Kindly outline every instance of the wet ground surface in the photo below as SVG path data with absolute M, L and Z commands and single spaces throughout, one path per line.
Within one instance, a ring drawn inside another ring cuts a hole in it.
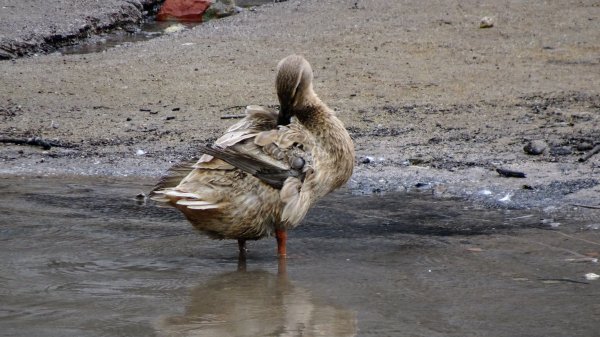
M 25 3 L 13 0 L 0 0 L 0 60 L 57 52 L 61 54 L 82 54 L 100 52 L 113 48 L 158 37 L 164 34 L 164 29 L 178 23 L 173 21 L 165 22 L 155 22 L 154 18 L 164 0 L 107 0 L 101 4 L 93 0 L 57 0 L 49 4 L 38 0 Z M 279 2 L 271 0 L 242 0 L 234 2 L 238 8 L 233 12 L 220 12 L 216 17 L 231 15 L 247 9 L 251 10 L 257 6 Z M 178 31 L 192 28 L 195 24 L 184 24 Z M 214 18 L 209 15 L 202 20 L 207 21 Z
M 180 25 L 180 30 L 190 29 L 201 23 L 187 23 L 163 22 L 152 20 L 147 20 L 138 27 L 128 31 L 120 29 L 110 32 L 95 35 L 76 44 L 66 46 L 58 49 L 57 51 L 62 54 L 83 54 L 101 52 L 105 51 L 111 48 L 120 47 L 127 44 L 144 41 L 161 36 L 165 34 L 165 30 L 175 25 Z
M 142 22 L 134 26 L 133 25 L 123 28 L 119 27 L 111 30 L 94 35 L 77 43 L 71 44 L 57 49 L 57 52 L 67 55 L 72 54 L 83 54 L 101 52 L 105 51 L 111 48 L 120 47 L 129 44 L 148 40 L 162 36 L 170 32 L 181 32 L 192 28 L 205 22 L 177 22 L 176 20 L 166 21 L 157 21 L 154 17 L 155 13 L 147 13 Z M 277 1 L 269 0 L 248 0 L 244 1 L 235 1 L 239 12 L 246 9 L 251 10 L 256 6 L 275 3 Z M 158 10 L 159 6 L 156 5 L 154 12 Z
M 290 233 L 287 264 L 278 265 L 274 240 L 252 241 L 245 270 L 238 271 L 237 244 L 231 241 L 212 241 L 197 233 L 175 210 L 158 207 L 135 198 L 138 193 L 148 191 L 153 182 L 133 179 L 63 177 L 43 178 L 6 176 L 0 179 L 2 202 L 0 206 L 0 336 L 317 336 L 597 336 L 600 307 L 600 281 L 586 280 L 585 273 L 599 273 L 600 233 L 595 210 L 572 209 L 569 213 L 483 209 L 453 200 L 433 198 L 430 193 L 404 193 L 362 196 L 339 192 L 326 198 L 315 207 L 301 226 Z

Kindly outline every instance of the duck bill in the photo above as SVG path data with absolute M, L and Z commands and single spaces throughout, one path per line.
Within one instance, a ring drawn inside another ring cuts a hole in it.
M 291 106 L 290 106 L 286 104 L 285 105 L 281 105 L 281 107 L 278 116 L 277 124 L 280 125 L 287 125 L 290 123 L 292 115 L 291 110 L 292 112 Z

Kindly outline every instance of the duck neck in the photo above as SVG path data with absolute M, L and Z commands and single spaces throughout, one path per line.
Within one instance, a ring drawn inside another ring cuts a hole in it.
M 326 131 L 329 123 L 329 113 L 322 106 L 314 104 L 308 104 L 294 109 L 294 115 L 302 125 L 318 137 L 322 131 Z
M 322 150 L 313 152 L 316 161 L 323 163 L 325 167 L 331 168 L 335 173 L 330 174 L 327 179 L 333 180 L 326 184 L 333 189 L 337 188 L 344 184 L 349 178 L 353 170 L 355 156 L 352 141 L 343 124 L 328 107 L 322 103 L 319 106 L 311 105 L 306 106 L 302 109 L 295 110 L 295 115 L 299 122 L 314 135 L 318 147 Z

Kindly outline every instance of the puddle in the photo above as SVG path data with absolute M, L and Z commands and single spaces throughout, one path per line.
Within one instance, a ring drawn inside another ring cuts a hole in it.
M 74 45 L 60 47 L 57 51 L 63 54 L 84 54 L 101 52 L 109 49 L 131 43 L 146 41 L 164 35 L 166 29 L 175 25 L 181 25 L 182 29 L 190 29 L 201 23 L 180 22 L 182 23 L 164 21 L 148 20 L 142 24 L 139 28 L 132 28 L 127 31 L 123 29 L 118 29 L 109 33 L 102 33 L 96 36 L 93 36 Z
M 120 28 L 108 33 L 102 33 L 88 38 L 77 44 L 61 47 L 57 49 L 58 52 L 65 55 L 72 54 L 83 54 L 103 52 L 109 49 L 136 42 L 146 41 L 167 34 L 170 29 L 174 32 L 191 29 L 196 26 L 203 23 L 200 22 L 157 21 L 150 17 L 138 27 Z M 239 7 L 247 10 L 253 7 L 283 1 L 285 0 L 239 0 L 235 2 Z M 158 12 L 158 6 L 152 12 Z
M 598 264 L 582 258 L 600 251 L 600 231 L 580 230 L 584 224 L 570 223 L 568 218 L 555 218 L 562 223 L 559 231 L 540 224 L 541 215 L 535 212 L 479 209 L 453 200 L 437 200 L 426 194 L 392 194 L 380 196 L 357 196 L 341 192 L 330 196 L 313 209 L 302 225 L 289 233 L 288 261 L 280 266 L 275 255 L 275 239 L 250 242 L 247 266 L 238 270 L 237 241 L 212 241 L 194 231 L 177 211 L 136 200 L 135 195 L 150 188 L 153 181 L 91 177 L 36 178 L 0 177 L 0 285 L 0 336 L 248 336 L 461 336 L 470 335 L 503 336 L 513 335 L 590 336 L 597 332 L 597 316 L 600 312 L 600 283 L 582 278 L 588 272 L 600 273 Z

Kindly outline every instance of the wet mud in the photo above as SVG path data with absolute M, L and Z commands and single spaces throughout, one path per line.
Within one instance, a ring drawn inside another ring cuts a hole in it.
M 164 34 L 167 28 L 178 23 L 176 19 L 156 23 L 155 18 L 164 0 L 119 0 L 105 1 L 100 5 L 92 1 L 75 1 L 63 0 L 48 4 L 41 1 L 24 3 L 17 1 L 8 1 L 2 5 L 0 12 L 0 60 L 11 59 L 55 52 L 61 54 L 83 54 L 104 51 L 108 49 L 155 38 Z M 275 2 L 268 0 L 243 0 L 235 2 L 236 10 L 232 12 L 222 13 L 218 10 L 214 13 L 217 17 L 230 15 L 241 10 Z M 201 22 L 194 23 L 183 23 L 182 29 L 190 29 Z
M 19 1 L 4 1 L 0 11 L 0 60 L 54 52 L 65 46 L 73 45 L 92 36 L 118 30 L 132 32 L 136 31 L 146 18 L 156 12 L 160 0 L 136 0 L 126 1 L 118 0 L 106 1 L 101 4 L 93 1 L 75 1 L 61 0 L 50 4 L 42 1 L 25 2 Z
M 132 179 L 64 177 L 44 178 L 1 177 L 0 262 L 0 325 L 5 336 L 92 336 L 115 335 L 142 336 L 237 336 L 278 335 L 377 336 L 383 335 L 438 336 L 594 336 L 597 331 L 599 280 L 587 280 L 586 273 L 599 273 L 600 237 L 596 213 L 577 210 L 565 213 L 478 208 L 457 200 L 439 199 L 425 193 L 360 196 L 341 191 L 327 197 L 312 210 L 304 222 L 289 234 L 288 258 L 283 264 L 276 259 L 274 238 L 251 242 L 245 265 L 238 262 L 236 241 L 213 241 L 195 231 L 178 212 L 170 208 L 160 208 L 135 196 L 152 188 L 148 180 Z

